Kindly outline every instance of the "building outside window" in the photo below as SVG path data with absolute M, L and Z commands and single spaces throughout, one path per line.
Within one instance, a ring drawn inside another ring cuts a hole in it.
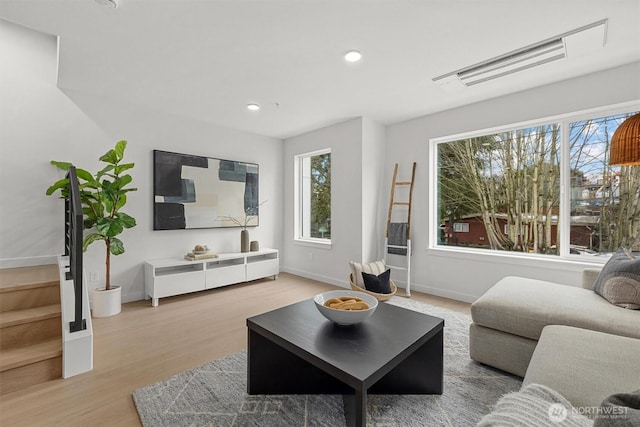
M 296 240 L 316 241 L 320 243 L 331 243 L 331 150 L 323 150 L 295 156 L 296 168 Z
M 616 129 L 631 114 L 620 114 L 611 116 L 571 122 L 569 126 L 570 160 L 570 214 L 571 218 L 570 241 L 571 253 L 591 254 L 616 252 L 621 246 L 630 246 L 638 232 L 640 179 L 640 166 L 611 166 L 608 162 L 610 140 Z
M 636 113 L 629 112 L 624 114 L 603 115 L 592 118 L 575 117 L 528 126 L 511 128 L 461 139 L 442 140 L 436 144 L 435 157 L 437 170 L 436 205 L 439 233 L 438 246 L 456 246 L 490 250 L 558 255 L 579 255 L 588 256 L 615 252 L 619 247 L 630 245 L 638 233 L 640 212 L 640 166 L 613 167 L 608 164 L 609 143 L 614 132 L 624 119 Z M 460 222 L 471 224 L 471 232 L 460 229 Z M 566 194 L 560 191 L 563 187 L 570 189 Z

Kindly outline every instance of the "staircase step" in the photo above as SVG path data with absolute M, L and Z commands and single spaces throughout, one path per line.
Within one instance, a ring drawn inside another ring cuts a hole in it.
M 18 349 L 8 350 L 3 350 L 0 360 L 0 395 L 3 395 L 55 379 L 60 379 L 62 376 L 62 346 L 61 339 L 53 339 L 35 345 Z
M 19 310 L 5 311 L 7 312 L 0 313 L 0 328 L 6 328 L 46 319 L 55 318 L 60 318 L 61 314 L 61 309 L 60 304 L 51 304 L 43 306 Z
M 0 372 L 4 372 L 10 370 L 19 368 L 50 359 L 56 358 L 62 356 L 62 345 L 61 338 L 55 338 L 32 345 L 20 348 L 3 350 L 0 362 Z
M 57 266 L 53 265 L 5 269 L 0 270 L 0 312 L 4 312 L 56 304 L 60 303 L 59 277 L 58 275 Z
M 57 282 L 59 279 L 59 272 L 56 264 L 50 264 L 46 265 L 4 269 L 0 269 L 0 292 L 3 292 L 5 288 L 10 288 L 14 286 L 20 286 L 32 284 L 40 284 L 50 282 Z
M 4 269 L 0 270 L 0 392 L 2 395 L 57 378 L 62 377 L 62 332 L 59 276 L 57 264 L 31 267 Z
M 54 338 L 61 339 L 62 333 L 60 306 L 52 305 L 46 306 L 0 313 L 0 351 L 8 350 L 13 348 L 24 347 Z

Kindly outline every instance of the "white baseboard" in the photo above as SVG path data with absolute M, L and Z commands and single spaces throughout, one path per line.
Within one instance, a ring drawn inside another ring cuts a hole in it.
M 479 298 L 479 295 L 474 295 L 452 291 L 451 290 L 438 288 L 415 283 L 412 283 L 411 290 L 417 291 L 427 294 L 464 302 L 468 303 L 472 303 Z M 350 289 L 350 285 L 347 280 L 342 281 L 337 279 L 286 267 L 281 267 L 281 271 L 314 280 Z M 403 292 L 406 287 L 406 282 L 395 281 L 396 284 L 400 290 L 398 292 Z
M 430 286 L 422 285 L 423 284 L 411 283 L 411 290 L 416 291 L 427 294 L 441 297 L 463 302 L 469 303 L 473 303 L 479 296 L 463 293 L 452 291 L 448 289 L 443 289 Z M 398 281 L 394 281 L 399 288 L 404 289 L 406 288 L 406 283 Z
M 57 260 L 59 255 L 51 255 L 49 256 L 30 257 L 18 258 L 0 259 L 0 269 L 16 268 L 37 266 L 44 265 L 57 264 Z
M 320 275 L 286 267 L 281 267 L 280 271 L 322 282 L 345 288 L 350 289 L 350 286 L 347 278 L 340 280 L 326 276 Z

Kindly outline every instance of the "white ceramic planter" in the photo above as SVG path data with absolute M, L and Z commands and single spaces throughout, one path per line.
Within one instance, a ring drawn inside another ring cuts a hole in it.
M 103 288 L 96 288 L 92 290 L 92 313 L 93 317 L 108 317 L 120 313 L 121 309 L 121 287 L 112 285 L 108 291 Z

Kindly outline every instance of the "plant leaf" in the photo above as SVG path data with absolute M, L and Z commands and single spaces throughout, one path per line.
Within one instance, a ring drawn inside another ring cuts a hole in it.
M 86 251 L 89 245 L 94 242 L 100 240 L 104 240 L 104 236 L 101 235 L 97 233 L 91 233 L 84 237 L 83 242 L 83 251 Z
M 97 220 L 96 227 L 97 231 L 104 236 L 109 237 L 113 237 L 121 233 L 124 229 L 123 223 L 116 218 L 104 217 Z
M 116 214 L 116 218 L 121 222 L 124 228 L 131 228 L 135 226 L 136 226 L 136 219 L 123 212 L 118 212 L 120 213 Z
M 132 182 L 132 178 L 131 175 L 123 175 L 125 176 L 121 176 L 118 180 L 116 180 L 115 184 L 118 190 L 122 189 L 124 187 L 131 182 Z
M 64 162 L 56 161 L 52 160 L 51 162 L 50 160 L 50 164 L 62 170 L 67 171 L 69 170 L 70 166 L 72 166 L 72 163 L 68 162 Z
M 123 247 L 123 242 L 119 239 L 115 237 L 111 237 L 113 238 L 110 238 L 110 250 L 111 254 L 115 255 L 119 255 L 125 252 L 124 245 Z
M 76 168 L 76 174 L 79 179 L 82 179 L 88 182 L 94 182 L 96 181 L 92 174 L 84 169 L 78 168 Z
M 68 178 L 64 178 L 51 185 L 46 191 L 46 195 L 52 195 L 56 190 L 60 189 L 65 188 L 68 186 L 69 182 Z
M 98 180 L 103 176 L 115 168 L 115 165 L 110 164 L 106 166 L 100 171 L 96 174 L 96 179 Z
M 118 160 L 117 156 L 114 150 L 110 148 L 110 150 L 100 157 L 99 160 L 113 165 L 117 164 Z
M 118 175 L 123 172 L 134 167 L 136 165 L 133 163 L 129 163 L 125 164 L 120 164 L 116 166 L 115 167 L 115 174 Z
M 127 199 L 126 192 L 122 190 L 121 194 L 119 194 L 117 203 L 115 207 L 115 210 L 116 212 L 126 204 Z
M 114 149 L 118 162 L 123 158 L 125 150 L 127 145 L 127 141 L 126 140 L 122 140 L 118 142 L 117 142 Z

